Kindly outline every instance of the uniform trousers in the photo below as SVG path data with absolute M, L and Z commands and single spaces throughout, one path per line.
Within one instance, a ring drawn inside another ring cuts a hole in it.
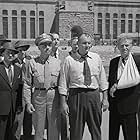
M 23 106 L 21 107 L 23 107 L 23 111 L 21 113 L 16 115 L 16 120 L 17 118 L 16 122 L 17 120 L 18 124 L 15 134 L 16 139 L 19 140 L 20 140 L 21 134 L 21 129 L 23 124 L 23 135 L 25 139 L 29 137 L 31 137 L 32 133 L 32 115 L 27 112 L 26 107 L 25 101 L 23 98 L 22 102 Z
M 92 140 L 101 140 L 101 106 L 100 95 L 98 90 L 88 89 L 82 89 L 80 88 L 74 89 L 75 88 L 71 89 L 70 90 L 68 101 L 69 110 L 70 114 L 69 113 L 70 125 L 70 140 L 82 140 L 85 124 L 86 122 L 91 136 Z
M 43 90 L 35 90 L 35 92 L 33 94 L 33 101 L 32 101 L 35 108 L 35 112 L 33 114 L 33 122 L 35 129 L 35 135 L 34 140 L 43 140 L 44 136 L 44 131 L 45 127 L 46 117 L 47 116 L 48 121 L 47 136 L 47 140 L 58 140 L 59 138 L 59 133 L 60 125 L 59 119 L 60 121 L 59 113 L 58 92 L 57 94 L 56 90 L 52 89 L 53 90 L 47 90 L 49 91 Z
M 126 114 L 121 114 L 117 111 L 118 110 L 114 108 L 114 110 L 110 111 L 109 116 L 109 140 L 119 140 L 120 125 L 121 126 L 122 126 L 123 133 L 124 137 L 124 140 L 137 140 L 137 124 L 136 113 Z

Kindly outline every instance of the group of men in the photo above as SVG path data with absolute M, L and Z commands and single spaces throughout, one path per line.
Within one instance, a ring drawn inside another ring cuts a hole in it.
M 120 56 L 113 58 L 110 63 L 109 70 L 109 76 L 107 81 L 106 73 L 100 56 L 96 53 L 89 51 L 92 46 L 92 37 L 87 33 L 83 33 L 83 31 L 78 25 L 71 30 L 72 34 L 70 44 L 72 49 L 62 63 L 59 57 L 60 53 L 58 50 L 59 44 L 59 35 L 56 33 L 44 33 L 38 36 L 35 40 L 35 44 L 40 51 L 40 55 L 35 58 L 30 58 L 26 53 L 30 46 L 20 41 L 13 43 L 5 38 L 0 40 L 0 54 L 2 58 L 0 64 L 0 140 L 20 140 L 21 132 L 21 127 L 24 121 L 27 125 L 23 125 L 23 130 L 28 130 L 28 132 L 23 131 L 27 136 L 24 140 L 31 135 L 32 127 L 32 122 L 35 130 L 34 140 L 44 140 L 44 131 L 47 127 L 47 140 L 82 140 L 85 124 L 87 123 L 92 140 L 101 140 L 101 131 L 102 111 L 106 111 L 109 107 L 109 140 L 119 140 L 119 134 L 120 126 L 122 126 L 124 137 L 125 140 L 137 140 L 137 121 L 136 117 L 138 109 L 140 86 L 139 87 L 140 79 L 140 56 L 131 53 L 132 45 L 132 38 L 125 36 L 119 36 L 117 46 L 120 52 Z M 102 98 L 100 97 L 100 93 L 102 93 Z

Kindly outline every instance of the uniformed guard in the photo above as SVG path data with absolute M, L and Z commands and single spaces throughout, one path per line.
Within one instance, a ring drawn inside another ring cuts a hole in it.
M 59 74 L 60 68 L 60 60 L 52 56 L 51 57 L 52 51 L 52 36 L 49 34 L 43 33 L 43 34 L 36 38 L 35 43 L 38 47 L 40 51 L 40 56 L 36 57 L 35 59 L 31 59 L 29 65 L 28 74 L 32 80 L 33 82 L 34 91 L 31 98 L 31 85 L 28 81 L 24 83 L 24 90 L 25 94 L 24 95 L 27 105 L 27 109 L 29 113 L 33 113 L 34 122 L 35 128 L 35 135 L 34 139 L 37 140 L 43 140 L 46 117 L 47 115 L 48 123 L 48 130 L 47 140 L 58 140 L 59 138 L 57 126 L 58 122 L 59 107 L 58 102 L 58 93 L 57 82 Z

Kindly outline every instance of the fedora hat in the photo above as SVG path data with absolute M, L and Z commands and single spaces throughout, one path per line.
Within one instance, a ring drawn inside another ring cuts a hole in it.
M 24 42 L 20 40 L 18 41 L 16 41 L 14 45 L 14 46 L 16 50 L 20 48 L 25 51 L 27 51 L 29 49 L 30 45 L 25 43 L 26 42 Z
M 3 51 L 7 49 L 8 50 L 9 50 L 13 51 L 16 55 L 19 51 L 16 50 L 14 46 L 11 42 L 7 42 L 3 44 L 4 45 L 0 47 L 0 54 L 4 52 Z
M 4 44 L 3 43 L 7 42 L 11 42 L 11 40 L 7 39 L 5 35 L 1 34 L 0 35 L 0 46 Z
M 47 43 L 51 43 L 52 42 L 52 38 L 51 34 L 48 34 L 44 33 L 40 35 L 36 38 L 35 42 L 36 46 L 39 46 L 40 44 Z

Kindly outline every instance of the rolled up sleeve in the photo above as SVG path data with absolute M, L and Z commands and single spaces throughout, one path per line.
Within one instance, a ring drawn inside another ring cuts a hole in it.
M 108 88 L 108 83 L 105 70 L 101 60 L 100 61 L 100 69 L 99 82 L 99 87 L 101 91 L 107 90 Z
M 60 73 L 59 86 L 58 85 L 59 92 L 62 96 L 63 95 L 67 96 L 68 95 L 69 81 L 69 63 L 67 59 L 66 58 L 62 66 L 61 67 Z
M 31 104 L 31 96 L 32 92 L 31 94 L 32 90 L 32 71 L 31 66 L 29 63 L 27 70 L 26 68 L 27 76 L 24 77 L 23 94 L 24 92 L 23 96 L 26 103 L 27 104 Z

